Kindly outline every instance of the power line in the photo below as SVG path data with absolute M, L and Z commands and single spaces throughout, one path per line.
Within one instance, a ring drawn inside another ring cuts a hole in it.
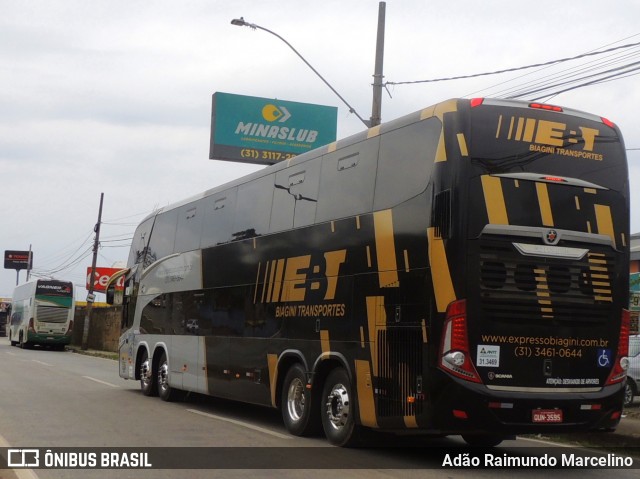
M 399 85 L 425 83 L 429 83 L 454 80 L 474 78 L 518 71 L 539 67 L 548 66 L 592 56 L 599 55 L 610 52 L 640 45 L 640 42 L 637 42 L 620 46 L 598 51 L 585 53 L 571 57 L 564 58 L 541 63 L 533 64 L 517 67 L 487 72 L 449 77 L 422 80 L 395 82 L 386 82 L 385 85 Z

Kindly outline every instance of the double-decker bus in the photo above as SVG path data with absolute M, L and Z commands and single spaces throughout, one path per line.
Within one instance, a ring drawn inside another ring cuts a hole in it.
M 60 349 L 69 344 L 71 340 L 75 307 L 73 283 L 67 281 L 39 279 L 22 284 L 16 287 L 13 293 L 9 335 L 11 345 L 19 344 L 21 348 L 28 348 L 36 344 L 45 345 Z
M 422 110 L 272 166 L 153 213 L 136 228 L 126 270 L 119 358 L 119 376 L 140 381 L 143 394 L 171 400 L 187 391 L 279 408 L 287 429 L 294 435 L 310 435 L 322 429 L 331 444 L 347 446 L 358 442 L 369 429 L 401 434 L 461 435 L 470 444 L 496 445 L 513 434 L 613 430 L 621 419 L 628 343 L 629 215 L 628 173 L 622 136 L 614 123 L 595 115 L 544 104 L 484 99 L 453 99 Z

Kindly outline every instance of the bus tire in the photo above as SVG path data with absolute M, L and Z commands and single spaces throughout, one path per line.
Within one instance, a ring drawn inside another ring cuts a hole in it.
M 627 407 L 633 404 L 634 397 L 637 393 L 637 387 L 631 378 L 627 376 L 627 381 L 625 386 L 624 397 L 624 406 Z
M 298 362 L 290 367 L 284 379 L 281 398 L 281 411 L 284 423 L 289 433 L 296 436 L 310 436 L 318 433 L 320 429 L 320 417 L 317 402 L 311 389 L 306 388 L 307 382 L 306 375 L 302 366 Z
M 502 436 L 490 434 L 470 434 L 468 435 L 462 435 L 463 440 L 469 445 L 471 446 L 490 447 L 494 447 L 500 444 L 504 439 Z
M 139 371 L 140 379 L 141 392 L 146 396 L 158 396 L 158 391 L 157 382 L 152 370 L 151 361 L 145 348 L 141 358 Z
M 158 394 L 163 401 L 171 402 L 177 400 L 179 395 L 179 391 L 169 385 L 169 370 L 166 352 L 163 351 L 158 361 L 157 376 L 157 384 Z
M 11 333 L 9 333 L 10 343 L 11 346 L 16 346 L 17 342 L 12 339 L 12 337 Z
M 25 340 L 24 342 L 24 337 L 23 332 L 20 332 L 19 337 L 19 347 L 22 349 L 28 349 L 29 347 L 28 343 Z
M 355 445 L 357 438 L 358 428 L 355 423 L 355 400 L 352 387 L 348 375 L 344 369 L 340 367 L 331 371 L 326 380 L 323 388 L 323 392 L 321 400 L 321 415 L 323 428 L 328 441 L 333 445 L 347 447 Z

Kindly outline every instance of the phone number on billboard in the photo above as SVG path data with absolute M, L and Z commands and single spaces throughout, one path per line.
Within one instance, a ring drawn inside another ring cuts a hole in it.
M 287 160 L 292 158 L 296 156 L 296 154 L 289 153 L 285 153 L 270 151 L 264 151 L 252 149 L 242 149 L 240 153 L 242 158 L 250 158 L 256 160 L 260 159 L 261 160 L 278 161 Z
M 576 348 L 565 348 L 543 347 L 534 347 L 520 346 L 515 348 L 514 352 L 516 357 L 538 357 L 553 358 L 557 357 L 562 358 L 582 358 L 582 349 Z

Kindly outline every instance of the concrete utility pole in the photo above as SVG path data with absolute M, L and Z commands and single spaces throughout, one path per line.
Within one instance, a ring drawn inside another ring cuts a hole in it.
M 94 242 L 93 251 L 92 267 L 90 273 L 89 288 L 86 303 L 87 301 L 82 340 L 82 350 L 88 350 L 88 341 L 92 308 L 94 300 L 94 281 L 98 250 L 103 202 L 104 193 L 101 193 L 98 217 L 98 220 L 94 228 L 94 232 L 96 233 Z
M 373 90 L 372 113 L 370 120 L 370 127 L 378 126 L 381 122 L 381 102 L 383 83 L 383 69 L 384 47 L 385 24 L 386 2 L 379 2 L 379 8 L 377 38 L 374 77 Z

